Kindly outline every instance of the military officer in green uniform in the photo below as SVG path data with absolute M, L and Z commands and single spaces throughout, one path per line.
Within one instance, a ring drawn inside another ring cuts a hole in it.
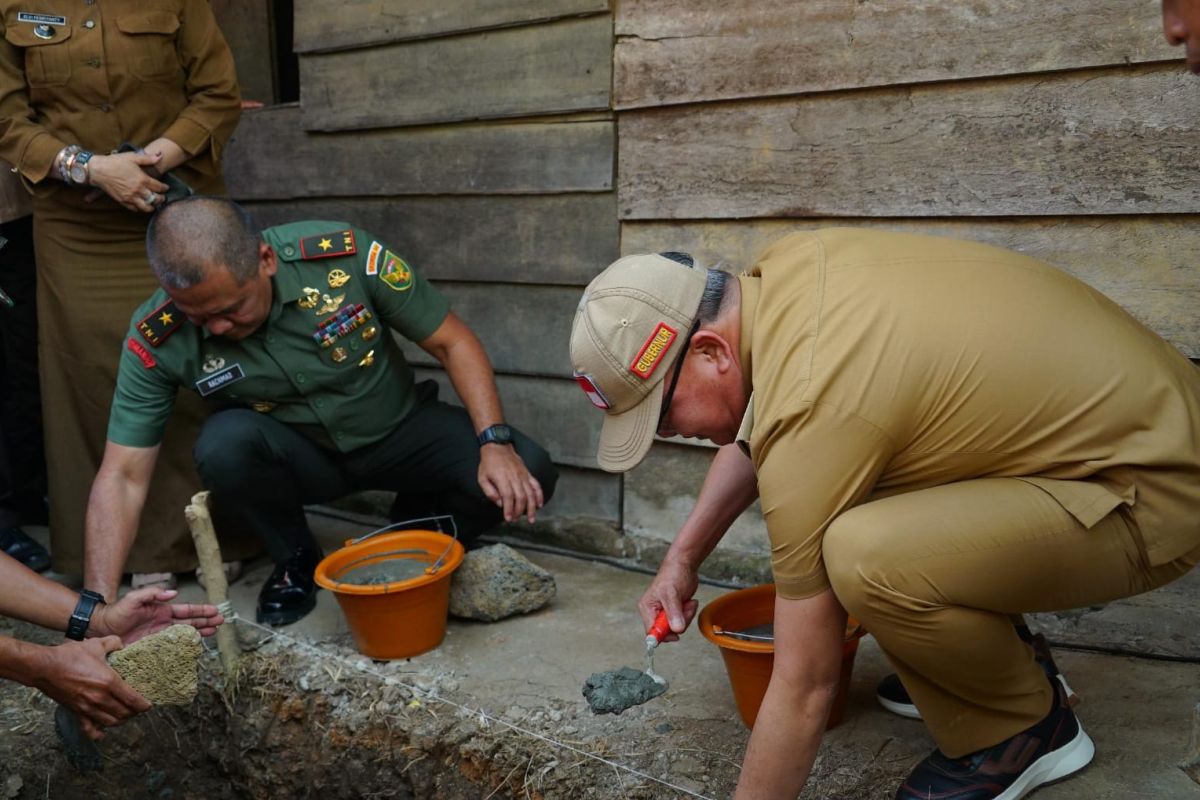
M 103 461 L 92 488 L 87 517 L 85 577 L 87 586 L 113 598 L 146 494 L 159 443 L 178 388 L 194 390 L 214 407 L 193 448 L 198 472 L 212 495 L 218 519 L 234 520 L 261 536 L 277 566 L 259 595 L 258 619 L 269 624 L 287 624 L 304 616 L 315 604 L 313 572 L 320 555 L 301 508 L 363 489 L 395 490 L 394 519 L 452 515 L 458 538 L 468 542 L 502 520 L 532 519 L 553 491 L 557 475 L 544 448 L 505 424 L 489 361 L 476 336 L 449 308 L 447 300 L 382 240 L 342 222 L 298 222 L 258 232 L 243 208 L 222 198 L 193 197 L 166 206 L 152 219 L 147 236 L 148 257 L 162 288 L 135 312 L 122 352 Z M 434 382 L 417 383 L 392 335 L 394 330 L 441 361 L 466 409 L 439 402 Z

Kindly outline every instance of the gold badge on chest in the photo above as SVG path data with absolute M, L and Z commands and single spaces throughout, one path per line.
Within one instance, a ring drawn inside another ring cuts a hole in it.
M 375 362 L 374 354 L 374 350 L 370 350 L 358 363 L 358 367 L 370 367 Z
M 340 363 L 346 360 L 348 356 L 348 352 L 345 347 L 340 346 L 333 349 L 331 356 L 332 360 L 337 363 Z
M 316 289 L 309 287 L 303 287 L 303 296 L 297 301 L 297 305 L 303 309 L 312 309 L 316 307 L 320 299 L 320 292 Z
M 324 293 L 321 297 L 322 304 L 317 308 L 315 313 L 319 316 L 336 312 L 345 298 L 345 293 L 334 296 Z
M 336 289 L 341 287 L 350 281 L 350 275 L 342 269 L 332 269 L 327 276 L 327 281 L 330 288 Z
M 206 356 L 202 364 L 203 373 L 210 374 L 219 370 L 225 366 L 225 360 L 222 358 L 211 354 Z
M 376 326 L 372 325 L 364 330 L 362 334 L 362 341 L 371 341 L 376 337 L 378 330 Z

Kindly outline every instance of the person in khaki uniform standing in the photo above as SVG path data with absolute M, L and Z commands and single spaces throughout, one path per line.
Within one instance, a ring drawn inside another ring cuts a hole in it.
M 698 567 L 734 520 L 757 496 L 768 528 L 776 586 L 774 670 L 746 754 L 738 798 L 794 797 L 806 782 L 836 690 L 846 611 L 858 618 L 886 652 L 938 745 L 897 791 L 898 800 L 1012 800 L 1086 766 L 1095 751 L 1056 681 L 1051 681 L 1013 625 L 1012 616 L 1102 603 L 1153 589 L 1187 573 L 1200 559 L 1200 370 L 1101 294 L 1042 262 L 987 245 L 905 234 L 835 229 L 795 234 L 772 245 L 747 274 L 737 277 L 696 268 L 681 253 L 629 256 L 613 264 L 588 286 L 574 321 L 570 352 L 578 380 L 594 404 L 606 410 L 598 461 L 606 470 L 625 471 L 641 461 L 655 434 L 707 438 L 721 445 L 697 502 L 638 607 L 648 624 L 664 608 L 676 635 L 692 621 Z
M 101 460 L 108 412 L 125 325 L 132 311 L 156 286 L 145 257 L 144 238 L 148 216 L 163 200 L 167 184 L 158 179 L 169 171 L 200 193 L 223 193 L 219 159 L 241 113 L 234 62 L 206 0 L 163 0 L 152 4 L 130 0 L 46 0 L 0 1 L 0 157 L 15 165 L 34 196 L 34 229 L 37 258 L 42 387 L 46 429 L 53 562 L 57 572 L 80 573 L 87 488 Z M 193 569 L 196 558 L 181 510 L 198 486 L 189 451 L 203 408 L 188 397 L 169 425 L 142 530 L 127 566 L 134 573 L 172 573 Z M 144 149 L 144 153 L 115 151 L 125 143 Z M 238 545 L 230 544 L 229 556 L 239 558 Z

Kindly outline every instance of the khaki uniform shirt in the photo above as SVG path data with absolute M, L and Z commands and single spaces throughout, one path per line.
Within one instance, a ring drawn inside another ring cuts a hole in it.
M 442 295 L 389 248 L 364 231 L 341 222 L 315 221 L 288 224 L 263 231 L 263 239 L 275 249 L 279 263 L 269 317 L 259 329 L 241 342 L 213 335 L 185 320 L 161 289 L 135 312 L 121 358 L 107 438 L 120 445 L 146 447 L 159 443 L 179 386 L 195 390 L 219 408 L 250 407 L 315 436 L 316 441 L 345 452 L 373 443 L 392 431 L 415 404 L 413 373 L 388 329 L 416 342 L 427 338 L 442 324 L 450 308 Z
M 743 292 L 741 356 L 753 396 L 738 439 L 747 441 L 755 465 L 779 594 L 790 599 L 812 596 L 828 586 L 821 555 L 823 531 L 843 511 L 864 501 L 952 482 L 987 477 L 1019 477 L 1043 489 L 1088 528 L 1120 504 L 1128 505 L 1140 529 L 1151 565 L 1169 562 L 1200 545 L 1200 373 L 1187 359 L 1101 294 L 1069 276 L 1034 259 L 983 244 L 894 233 L 835 229 L 791 235 L 770 247 L 740 283 Z
M 91 4 L 64 0 L 0 0 L 0 22 L 4 39 L 0 47 L 0 158 L 14 164 L 30 183 L 39 183 L 49 174 L 55 155 L 67 144 L 77 144 L 95 153 L 109 153 L 126 141 L 140 147 L 161 136 L 178 144 L 190 157 L 175 173 L 198 189 L 219 178 L 218 158 L 240 115 L 240 98 L 233 58 L 206 0 L 105 0 Z M 40 190 L 54 193 L 67 187 L 53 180 Z M 83 191 L 58 192 L 82 204 Z

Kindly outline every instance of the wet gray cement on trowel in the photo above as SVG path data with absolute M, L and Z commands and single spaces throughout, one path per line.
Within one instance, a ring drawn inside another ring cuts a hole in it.
M 582 692 L 592 711 L 597 714 L 606 713 L 620 714 L 631 707 L 642 704 L 664 693 L 667 688 L 666 682 L 657 681 L 647 673 L 628 667 L 623 667 L 617 670 L 590 674 L 584 685 Z

